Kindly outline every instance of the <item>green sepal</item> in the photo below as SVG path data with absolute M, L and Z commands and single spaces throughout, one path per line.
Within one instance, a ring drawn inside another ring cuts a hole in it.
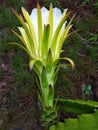
M 45 65 L 46 63 L 48 54 L 48 50 L 49 44 L 48 46 L 49 42 L 49 38 L 48 40 L 49 36 L 50 28 L 50 25 L 44 25 L 44 30 L 42 44 L 43 42 L 42 47 L 42 59 L 44 63 Z

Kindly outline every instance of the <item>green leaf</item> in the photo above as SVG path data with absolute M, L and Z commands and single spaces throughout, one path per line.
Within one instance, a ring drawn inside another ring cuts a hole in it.
M 53 125 L 48 129 L 51 130 L 98 130 L 98 111 L 97 111 L 93 114 L 84 114 L 80 116 L 81 117 L 74 119 L 70 119 L 72 118 L 65 120 L 67 121 L 63 123 L 59 122 L 58 121 L 57 125 Z
M 60 105 L 60 109 L 64 110 L 66 112 L 71 112 L 75 114 L 90 113 L 94 111 L 94 110 L 98 108 L 98 102 L 92 101 L 88 100 L 90 101 L 78 100 L 80 99 L 75 100 L 69 99 L 58 99 L 58 104 Z

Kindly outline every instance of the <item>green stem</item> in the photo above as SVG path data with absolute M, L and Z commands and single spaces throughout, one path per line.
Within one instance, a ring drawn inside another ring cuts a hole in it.
M 52 79 L 54 72 L 53 74 L 54 71 L 51 72 L 51 78 L 49 79 L 47 75 L 48 75 L 46 69 L 47 68 L 44 68 L 41 75 L 39 76 L 40 86 L 40 91 L 41 91 L 39 95 L 39 101 L 42 107 L 41 118 L 41 120 L 40 118 L 43 127 L 45 127 L 45 130 L 49 129 L 47 128 L 52 124 L 56 124 L 54 123 L 57 119 L 57 109 L 54 103 L 54 85 L 52 81 L 53 81 L 53 77 Z

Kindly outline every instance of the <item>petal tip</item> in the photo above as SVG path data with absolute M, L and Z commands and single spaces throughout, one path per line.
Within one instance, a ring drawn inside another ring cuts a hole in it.
M 25 10 L 25 8 L 23 7 L 21 7 L 22 12 L 26 11 Z
M 50 8 L 52 8 L 52 3 L 50 3 Z
M 40 9 L 40 5 L 38 1 L 37 4 L 37 9 Z
M 21 9 L 24 9 L 24 7 L 21 7 Z

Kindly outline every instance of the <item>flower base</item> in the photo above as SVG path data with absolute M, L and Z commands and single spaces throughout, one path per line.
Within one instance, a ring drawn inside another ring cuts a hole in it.
M 57 118 L 57 110 L 53 108 L 47 108 L 41 112 L 41 116 L 40 120 L 43 128 L 44 130 L 48 130 L 48 129 L 51 125 L 56 124 L 58 119 Z

